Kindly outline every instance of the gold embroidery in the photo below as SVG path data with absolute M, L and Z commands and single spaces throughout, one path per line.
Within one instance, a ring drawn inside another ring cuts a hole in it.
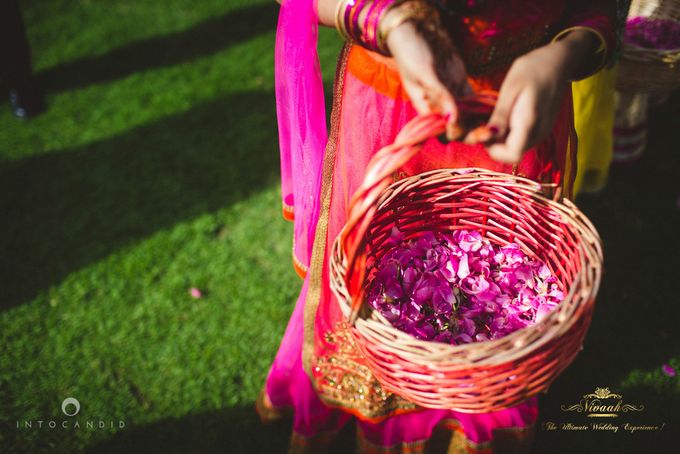
M 292 254 L 292 258 L 294 269 L 300 278 L 304 279 L 309 269 L 309 267 L 304 264 L 297 256 L 295 252 L 296 248 L 295 240 L 293 237 Z
M 282 212 L 284 219 L 288 220 L 289 221 L 293 221 L 294 219 L 294 207 L 290 205 L 288 205 L 284 202 L 283 204 L 282 202 Z
M 409 442 L 404 442 L 386 446 L 369 441 L 360 426 L 357 426 L 358 451 L 362 454 L 426 454 L 435 453 L 460 454 L 493 454 L 497 453 L 510 454 L 528 453 L 534 436 L 534 425 L 522 427 L 513 427 L 493 429 L 493 439 L 483 442 L 475 442 L 467 437 L 460 422 L 452 418 L 445 418 L 436 425 L 428 438 Z
M 334 350 L 331 354 L 314 357 L 313 369 L 320 397 L 331 404 L 358 411 L 362 415 L 371 419 L 389 415 L 398 410 L 416 410 L 417 406 L 392 393 L 385 391 L 368 368 L 363 363 L 363 356 L 356 345 L 346 322 L 342 321 L 337 323 L 334 330 L 325 333 L 324 338 Z
M 266 388 L 264 386 L 255 402 L 255 407 L 256 411 L 259 416 L 262 423 L 267 424 L 292 415 L 292 408 L 288 407 L 284 408 L 276 408 L 271 402 L 266 392 Z
M 321 432 L 310 436 L 306 436 L 294 431 L 291 436 L 288 454 L 324 454 L 330 451 L 332 445 L 337 436 L 338 431 Z
M 404 442 L 389 446 L 384 446 L 379 444 L 373 443 L 367 439 L 363 431 L 360 426 L 357 426 L 357 441 L 358 453 L 363 454 L 421 454 L 426 452 L 429 440 L 420 440 L 409 442 Z
M 317 226 L 309 269 L 309 285 L 304 310 L 304 328 L 302 354 L 302 364 L 320 399 L 329 405 L 341 407 L 363 418 L 374 419 L 381 418 L 397 412 L 413 411 L 419 409 L 416 405 L 390 393 L 386 393 L 367 368 L 358 360 L 360 355 L 348 331 L 341 335 L 351 342 L 338 342 L 337 346 L 344 345 L 349 349 L 329 357 L 315 358 L 314 349 L 316 312 L 320 303 L 323 280 L 323 264 L 325 256 L 333 179 L 342 106 L 342 99 L 348 59 L 350 54 L 351 46 L 345 45 L 339 59 L 336 75 L 329 141 L 325 151 L 322 177 L 320 214 Z M 326 379 L 316 380 L 324 372 Z M 325 333 L 329 336 L 338 335 L 333 333 Z M 337 341 L 341 340 L 336 337 L 331 339 Z
M 398 410 L 416 410 L 417 406 L 393 394 L 384 392 L 369 370 L 359 362 L 360 355 L 346 327 L 342 339 L 335 339 L 339 348 L 347 349 L 336 354 L 333 358 L 314 358 L 315 316 L 320 301 L 323 275 L 323 262 L 325 257 L 333 172 L 335 161 L 342 104 L 342 97 L 348 59 L 351 47 L 346 44 L 339 58 L 335 82 L 334 104 L 331 115 L 331 131 L 324 158 L 321 194 L 321 207 L 309 270 L 309 286 L 304 311 L 304 332 L 302 358 L 303 366 L 321 399 L 329 405 L 338 406 L 357 412 L 362 416 L 371 419 L 389 415 Z M 317 380 L 317 375 L 323 370 L 327 379 Z
M 313 384 L 314 378 L 311 369 L 311 360 L 314 350 L 314 328 L 316 313 L 321 297 L 323 263 L 325 255 L 332 184 L 333 171 L 335 160 L 341 109 L 341 102 L 348 58 L 351 45 L 345 44 L 339 57 L 338 66 L 336 70 L 333 104 L 331 115 L 331 124 L 329 141 L 325 151 L 323 163 L 321 189 L 321 204 L 319 218 L 317 224 L 308 274 L 309 286 L 306 297 L 304 311 L 304 324 L 302 354 L 302 366 Z

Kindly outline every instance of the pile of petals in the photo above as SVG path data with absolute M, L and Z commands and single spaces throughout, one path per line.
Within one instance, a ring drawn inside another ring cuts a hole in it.
M 367 301 L 372 308 L 379 311 L 393 326 L 420 339 L 458 344 L 497 339 L 543 319 L 564 297 L 557 280 L 543 262 L 530 258 L 514 243 L 502 247 L 493 245 L 476 231 L 459 230 L 452 233 L 438 233 L 426 232 L 414 239 L 405 241 L 400 231 L 393 229 L 389 242 L 393 245 L 372 268 L 367 286 Z
M 624 37 L 625 42 L 645 48 L 663 50 L 680 48 L 680 23 L 667 19 L 654 19 L 643 17 L 634 17 L 627 21 Z

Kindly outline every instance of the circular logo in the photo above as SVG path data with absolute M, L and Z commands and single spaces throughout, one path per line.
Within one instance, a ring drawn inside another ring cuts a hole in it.
M 78 400 L 72 397 L 68 397 L 62 401 L 61 408 L 63 413 L 68 416 L 74 416 L 79 413 L 80 408 L 80 404 Z M 75 411 L 71 413 L 67 412 L 67 408 L 70 404 L 71 405 L 75 407 Z

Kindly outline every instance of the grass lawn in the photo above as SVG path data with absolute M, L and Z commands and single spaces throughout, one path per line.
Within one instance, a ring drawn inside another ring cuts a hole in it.
M 277 8 L 273 0 L 153 0 L 45 1 L 21 1 L 39 79 L 48 92 L 49 112 L 27 123 L 13 118 L 5 102 L 0 109 L 0 452 L 179 452 L 280 453 L 286 450 L 290 427 L 286 423 L 262 427 L 252 407 L 280 341 L 301 284 L 290 265 L 291 227 L 280 216 L 277 138 L 273 89 L 273 47 Z M 680 156 L 672 139 L 680 126 L 679 97 L 655 113 L 648 153 L 639 164 L 614 170 L 608 189 L 579 203 L 599 228 L 605 242 L 606 274 L 592 327 L 582 355 L 541 400 L 542 421 L 570 421 L 559 408 L 604 385 L 647 408 L 639 423 L 667 425 L 657 434 L 538 432 L 535 453 L 639 452 L 668 443 L 680 420 L 680 380 L 663 375 L 661 365 L 668 362 L 680 370 L 680 284 L 680 208 L 675 204 L 680 191 Z M 104 429 L 37 428 L 37 420 L 64 420 L 60 402 L 71 395 L 81 402 L 80 419 L 106 422 Z M 332 30 L 321 34 L 321 60 L 329 86 L 340 41 Z M 192 286 L 202 289 L 203 297 L 195 300 L 187 292 Z M 348 429 L 341 450 L 351 447 L 352 432 Z

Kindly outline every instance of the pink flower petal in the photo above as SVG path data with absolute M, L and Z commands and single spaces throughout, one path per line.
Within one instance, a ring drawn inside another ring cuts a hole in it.
M 470 232 L 463 231 L 459 231 L 459 244 L 462 250 L 466 252 L 475 252 L 479 251 L 482 246 L 482 238 L 479 232 L 474 231 Z
M 536 315 L 536 321 L 539 322 L 543 321 L 552 311 L 552 307 L 551 307 L 547 304 L 541 304 L 537 310 Z
M 200 289 L 193 287 L 189 289 L 189 293 L 191 297 L 195 299 L 199 299 L 202 298 L 203 295 Z
M 393 244 L 398 244 L 402 242 L 404 238 L 403 234 L 402 233 L 397 227 L 393 227 L 391 234 L 388 240 L 389 241 Z
M 460 279 L 463 279 L 467 277 L 470 273 L 469 267 L 468 264 L 468 259 L 467 255 L 463 255 L 458 266 L 458 270 L 457 274 Z
M 676 375 L 676 371 L 673 367 L 668 364 L 664 364 L 662 367 L 662 370 L 664 374 L 670 377 L 675 377 Z
M 516 243 L 500 247 L 483 238 L 478 231 L 458 230 L 450 234 L 424 232 L 415 239 L 405 240 L 395 228 L 388 241 L 392 247 L 372 266 L 367 291 L 368 304 L 381 313 L 397 328 L 418 338 L 455 344 L 498 339 L 543 319 L 560 303 L 564 296 L 559 282 L 542 261 L 526 255 Z

